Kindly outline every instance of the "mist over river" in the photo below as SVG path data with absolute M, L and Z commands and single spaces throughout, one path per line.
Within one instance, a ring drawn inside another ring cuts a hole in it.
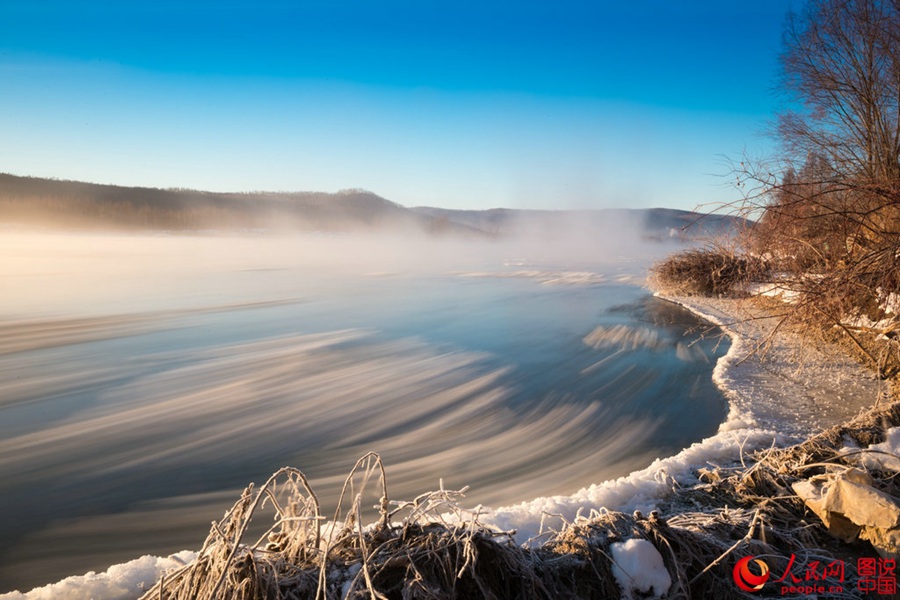
M 657 243 L 565 239 L 543 244 L 312 235 L 279 238 L 262 236 L 79 235 L 5 231 L 0 242 L 0 592 L 30 588 L 146 554 L 162 555 L 200 546 L 209 529 L 251 481 L 260 483 L 281 466 L 296 466 L 309 477 L 326 514 L 332 512 L 340 486 L 356 459 L 369 451 L 379 452 L 386 463 L 390 498 L 406 501 L 429 489 L 469 487 L 466 504 L 498 505 L 576 489 L 633 471 L 715 433 L 728 409 L 710 374 L 729 344 L 712 335 L 692 344 L 702 323 L 684 309 L 652 298 L 642 285 L 645 266 L 673 248 Z

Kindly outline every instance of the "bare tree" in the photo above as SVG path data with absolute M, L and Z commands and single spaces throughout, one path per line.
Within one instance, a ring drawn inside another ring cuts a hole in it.
M 781 136 L 795 156 L 820 155 L 830 162 L 845 179 L 868 181 L 897 180 L 900 175 L 900 39 L 900 16 L 897 0 L 814 0 L 802 15 L 790 15 L 784 38 L 785 51 L 782 57 L 784 87 L 806 110 L 802 112 L 792 111 L 782 114 L 779 125 Z
M 789 317 L 804 324 L 814 320 L 840 328 L 883 369 L 884 355 L 875 356 L 866 337 L 870 332 L 889 333 L 876 323 L 892 311 L 891 303 L 900 291 L 900 0 L 811 0 L 803 13 L 789 16 L 784 36 L 782 85 L 794 107 L 779 115 L 776 134 L 782 143 L 783 154 L 764 165 L 745 162 L 736 171 L 746 193 L 741 210 L 760 216 L 748 239 L 750 250 L 767 255 L 782 277 L 784 286 L 801 294 Z

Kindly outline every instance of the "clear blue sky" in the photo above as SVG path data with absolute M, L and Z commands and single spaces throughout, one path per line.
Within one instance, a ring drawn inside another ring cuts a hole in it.
M 534 2 L 483 0 L 189 0 L 119 1 L 3 0 L 0 4 L 0 172 L 150 187 L 185 187 L 219 191 L 368 189 L 402 204 L 461 208 L 690 207 L 734 198 L 722 156 L 739 159 L 743 151 L 764 152 L 772 143 L 761 135 L 778 104 L 775 90 L 782 26 L 788 9 L 800 9 L 799 0 L 712 1 L 620 0 Z

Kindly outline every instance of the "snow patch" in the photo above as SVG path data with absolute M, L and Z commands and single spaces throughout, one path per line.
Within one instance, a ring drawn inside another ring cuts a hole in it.
M 745 287 L 745 291 L 752 296 L 763 296 L 777 298 L 787 303 L 794 303 L 798 302 L 802 294 L 798 291 L 787 287 L 784 284 L 775 282 L 769 282 L 765 283 L 755 283 L 749 284 Z
M 612 543 L 610 547 L 613 561 L 613 574 L 622 592 L 624 599 L 634 599 L 637 592 L 640 598 L 663 598 L 667 593 L 671 585 L 671 578 L 665 567 L 662 556 L 648 540 L 631 538 L 623 542 Z
M 16 591 L 0 595 L 0 600 L 51 600 L 63 598 L 70 600 L 130 600 L 138 598 L 158 580 L 165 571 L 178 568 L 194 560 L 198 554 L 193 551 L 182 551 L 164 558 L 149 556 L 144 556 L 130 562 L 111 566 L 105 573 L 90 572 L 84 575 L 69 577 L 61 581 L 23 593 Z
M 858 463 L 870 470 L 893 472 L 900 473 L 900 427 L 895 427 L 887 430 L 885 434 L 885 441 L 868 447 L 869 452 L 864 452 L 858 455 Z M 857 445 L 846 439 L 843 454 L 860 451 Z
M 879 299 L 879 307 L 888 315 L 900 315 L 900 293 L 890 292 L 880 287 L 876 289 Z

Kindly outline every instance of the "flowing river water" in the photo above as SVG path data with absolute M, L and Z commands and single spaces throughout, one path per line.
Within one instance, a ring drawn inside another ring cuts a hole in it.
M 627 473 L 715 433 L 728 409 L 710 374 L 729 343 L 710 335 L 693 344 L 703 323 L 687 311 L 651 297 L 641 284 L 645 263 L 624 253 L 568 260 L 559 256 L 527 257 L 524 248 L 392 245 L 318 237 L 302 241 L 259 238 L 29 234 L 12 232 L 0 239 L 0 383 L 0 592 L 30 588 L 146 554 L 162 555 L 201 545 L 211 521 L 219 518 L 250 481 L 261 482 L 281 466 L 296 466 L 308 476 L 329 513 L 348 469 L 367 451 L 378 451 L 386 464 L 390 497 L 403 501 L 431 489 L 468 487 L 466 503 L 496 505 L 573 490 Z

